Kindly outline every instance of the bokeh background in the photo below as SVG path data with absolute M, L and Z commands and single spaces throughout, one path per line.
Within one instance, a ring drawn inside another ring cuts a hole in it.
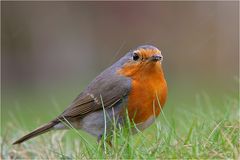
M 21 123 L 19 128 L 24 127 L 29 130 L 44 122 L 50 120 L 63 111 L 68 105 L 86 86 L 95 76 L 131 49 L 143 44 L 153 44 L 161 50 L 164 57 L 163 65 L 169 88 L 169 96 L 165 109 L 167 115 L 178 115 L 179 108 L 190 104 L 192 110 L 200 106 L 195 105 L 197 95 L 204 94 L 213 100 L 215 104 L 213 110 L 218 110 L 218 104 L 223 103 L 222 99 L 226 96 L 238 98 L 239 84 L 239 2 L 218 1 L 212 2 L 203 1 L 193 2 L 75 2 L 8 2 L 1 2 L 1 86 L 2 128 L 12 123 L 16 124 Z

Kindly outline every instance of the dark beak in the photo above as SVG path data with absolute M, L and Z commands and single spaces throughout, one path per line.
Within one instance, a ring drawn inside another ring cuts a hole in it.
M 160 55 L 153 55 L 153 56 L 149 58 L 149 62 L 150 61 L 156 62 L 162 60 L 162 56 Z

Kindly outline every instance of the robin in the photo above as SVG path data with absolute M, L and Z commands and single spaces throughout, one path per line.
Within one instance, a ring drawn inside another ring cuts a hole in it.
M 140 131 L 151 125 L 154 121 L 155 117 L 159 115 L 161 109 L 165 103 L 167 95 L 167 85 L 162 68 L 162 64 L 163 57 L 159 49 L 151 45 L 142 45 L 133 50 L 130 51 L 113 65 L 106 69 L 91 82 L 87 87 L 70 105 L 63 113 L 48 123 L 38 128 L 14 142 L 13 144 L 19 144 L 29 139 L 51 130 L 64 129 L 68 128 L 65 124 L 70 124 L 77 129 L 81 129 L 99 138 L 103 135 L 105 130 L 109 134 L 111 133 L 112 125 L 111 119 L 115 118 L 117 124 L 122 124 L 127 115 L 131 121 L 137 125 L 135 125 Z

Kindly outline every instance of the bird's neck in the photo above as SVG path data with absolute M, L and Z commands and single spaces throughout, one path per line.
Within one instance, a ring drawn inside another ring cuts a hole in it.
M 161 105 L 162 107 L 165 103 L 167 94 L 167 84 L 164 75 L 162 67 L 160 62 L 156 63 L 155 63 L 139 67 L 132 67 L 126 66 L 122 68 L 122 69 L 118 71 L 121 75 L 129 77 L 132 79 L 132 84 L 136 85 L 139 90 L 140 91 L 145 92 L 152 95 L 156 96 L 160 99 Z

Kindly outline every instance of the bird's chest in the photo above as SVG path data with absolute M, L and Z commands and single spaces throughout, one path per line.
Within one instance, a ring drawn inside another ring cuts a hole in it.
M 166 84 L 165 80 L 159 77 L 154 77 L 151 79 L 132 80 L 132 88 L 129 95 L 128 102 L 128 110 L 129 118 L 135 122 L 137 124 L 145 123 L 146 122 L 151 121 L 148 119 L 153 119 L 150 117 L 153 117 L 158 116 L 161 110 L 161 107 L 164 105 L 166 97 L 167 91 Z M 149 125 L 151 124 L 150 122 Z

